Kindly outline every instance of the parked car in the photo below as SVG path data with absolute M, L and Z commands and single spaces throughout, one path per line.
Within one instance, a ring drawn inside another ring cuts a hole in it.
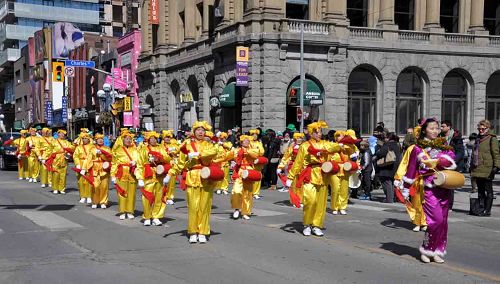
M 16 154 L 17 149 L 13 145 L 9 145 L 3 146 L 4 142 L 10 139 L 11 135 L 11 133 L 4 133 L 0 134 L 0 170 L 15 169 L 17 169 L 17 164 L 18 160 Z M 17 133 L 12 133 L 13 138 L 16 139 L 20 137 L 20 134 L 16 132 Z

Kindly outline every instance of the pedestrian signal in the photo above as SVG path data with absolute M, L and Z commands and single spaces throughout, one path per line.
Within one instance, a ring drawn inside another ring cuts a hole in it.
M 297 105 L 297 98 L 298 92 L 297 88 L 291 87 L 293 88 L 290 88 L 288 96 L 288 104 L 291 105 Z
M 64 82 L 64 62 L 53 62 L 52 64 L 53 82 Z

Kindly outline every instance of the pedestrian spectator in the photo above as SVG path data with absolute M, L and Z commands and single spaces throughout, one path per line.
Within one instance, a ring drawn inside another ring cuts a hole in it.
M 490 216 L 493 199 L 493 191 L 492 182 L 496 173 L 500 167 L 499 143 L 495 133 L 491 129 L 491 123 L 487 120 L 481 120 L 478 124 L 477 128 L 479 132 L 478 138 L 477 138 L 473 149 L 471 177 L 475 178 L 479 195 L 479 202 L 484 205 L 479 212 L 474 212 L 472 213 L 481 216 Z
M 465 143 L 466 152 L 465 150 L 466 163 L 465 161 L 466 172 L 470 173 L 471 167 L 472 157 L 473 149 L 475 144 L 475 140 L 476 140 L 478 135 L 477 133 L 473 133 L 469 136 L 469 140 Z
M 375 155 L 374 159 L 377 165 L 379 178 L 386 196 L 386 203 L 394 203 L 394 176 L 401 160 L 401 152 L 399 144 L 399 137 L 395 133 L 390 132 L 385 139 L 386 142 Z M 388 158 L 393 154 L 390 154 L 391 150 L 394 154 L 396 158 L 392 161 Z M 384 161 L 385 158 L 385 163 L 377 162 L 380 160 Z
M 407 128 L 406 133 L 404 138 L 402 147 L 403 153 L 410 146 L 416 144 L 416 139 L 414 133 L 414 129 L 410 127 L 411 128 Z
M 465 152 L 463 140 L 460 131 L 452 128 L 452 123 L 448 120 L 443 120 L 441 123 L 441 131 L 440 136 L 446 138 L 448 145 L 453 147 L 453 149 L 455 156 L 455 162 L 457 165 L 457 171 L 464 172 L 464 152 Z
M 270 190 L 276 190 L 277 178 L 276 171 L 280 160 L 281 154 L 280 149 L 281 145 L 281 141 L 276 137 L 276 133 L 271 129 L 267 130 L 268 136 L 268 140 L 265 155 L 269 162 L 266 168 L 265 174 L 266 178 L 270 185 Z
M 366 141 L 362 141 L 360 144 L 360 151 L 361 161 L 360 159 L 361 167 L 361 187 L 364 193 L 360 198 L 362 200 L 371 200 L 371 194 L 372 186 L 371 181 L 373 169 L 372 154 L 369 147 L 369 143 Z
M 385 142 L 386 133 L 385 132 L 383 127 L 383 123 L 379 123 L 379 125 L 374 129 L 373 136 L 377 138 L 376 144 L 374 148 L 375 150 L 373 155 L 375 159 L 375 157 L 377 153 L 382 147 Z M 374 161 L 375 176 L 372 182 L 372 187 L 373 189 L 377 189 L 381 186 L 381 182 L 379 174 L 379 168 Z
M 292 143 L 293 142 L 291 138 L 290 140 L 291 135 L 294 135 L 290 133 L 292 132 L 286 131 L 285 130 L 284 135 L 281 143 L 280 152 L 281 153 L 285 153 L 286 151 Z

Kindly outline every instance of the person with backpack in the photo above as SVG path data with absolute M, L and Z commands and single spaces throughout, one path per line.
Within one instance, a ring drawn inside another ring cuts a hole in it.
M 371 177 L 373 170 L 372 158 L 372 154 L 369 147 L 369 143 L 366 141 L 362 141 L 360 144 L 361 171 L 361 186 L 363 190 L 364 194 L 358 199 L 363 200 L 371 200 L 371 192 L 372 190 Z
M 382 146 L 379 151 L 377 151 L 374 158 L 378 169 L 378 175 L 384 191 L 386 198 L 385 203 L 394 203 L 394 176 L 401 160 L 401 152 L 399 144 L 399 138 L 393 131 L 386 136 L 386 141 Z

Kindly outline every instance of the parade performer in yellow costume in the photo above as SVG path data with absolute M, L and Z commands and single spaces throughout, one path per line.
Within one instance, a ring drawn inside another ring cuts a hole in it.
M 288 172 L 291 170 L 295 161 L 300 145 L 304 142 L 305 137 L 304 133 L 294 133 L 293 138 L 294 142 L 288 147 L 282 158 L 278 167 L 277 172 L 276 170 L 277 175 L 282 175 L 286 168 Z M 300 188 L 296 187 L 296 183 L 299 176 L 296 176 L 289 190 L 293 190 L 300 200 L 300 203 L 303 207 L 303 191 L 301 187 Z
M 80 136 L 78 136 L 73 142 L 74 145 L 77 146 L 82 144 L 82 143 L 81 139 L 82 140 Z M 80 131 L 80 133 L 85 133 L 90 134 L 90 132 L 88 128 L 81 128 Z
M 179 153 L 179 145 L 173 135 L 173 130 L 162 130 L 162 141 L 161 145 L 170 157 L 170 166 L 174 164 L 177 160 Z M 174 203 L 175 191 L 176 179 L 172 178 L 169 182 L 168 186 L 168 190 L 166 198 L 166 205 L 173 205 Z
M 413 229 L 415 232 L 427 230 L 427 224 L 425 215 L 423 211 L 423 191 L 416 192 L 416 193 L 410 197 L 410 203 L 404 202 L 406 207 L 407 212 L 412 222 L 415 226 Z M 405 176 L 408 166 L 410 156 L 415 145 L 410 145 L 407 149 L 404 154 L 401 162 L 398 168 L 394 177 L 394 183 L 395 187 L 403 187 L 403 177 Z M 414 128 L 414 135 L 417 140 L 420 135 L 421 126 L 419 125 Z M 423 179 L 419 179 L 416 188 L 423 188 Z
M 128 128 L 121 128 L 120 131 L 120 136 L 116 137 L 116 140 L 114 144 L 113 145 L 112 150 L 113 152 L 117 149 L 123 146 L 123 140 L 124 134 L 130 132 Z M 133 145 L 135 144 L 133 143 L 132 143 Z
M 54 194 L 65 194 L 66 186 L 66 181 L 68 161 L 74 149 L 72 143 L 66 140 L 66 130 L 57 130 L 58 138 L 53 140 L 52 145 L 52 151 L 50 156 L 46 163 L 48 167 L 52 169 L 52 188 Z
M 34 128 L 30 128 L 29 133 L 30 131 L 30 136 L 26 138 L 27 142 L 26 149 L 26 154 L 28 158 L 29 177 L 29 182 L 36 183 L 40 172 L 40 162 L 39 162 L 37 154 L 35 150 L 37 145 L 38 145 L 38 140 L 41 138 L 37 136 L 36 129 Z
M 348 130 L 346 131 L 336 131 L 334 135 L 336 141 L 341 147 L 341 151 L 332 155 L 329 159 L 334 161 L 340 165 L 340 169 L 338 173 L 330 176 L 329 180 L 329 184 L 331 187 L 331 203 L 330 207 L 334 215 L 338 214 L 340 209 L 340 215 L 345 215 L 347 214 L 346 210 L 348 205 L 349 193 L 349 178 L 357 169 L 353 171 L 346 171 L 343 166 L 344 163 L 355 161 L 359 170 L 359 151 L 355 144 L 356 139 L 357 139 L 353 130 Z
M 127 131 L 120 136 L 123 142 L 123 146 L 116 148 L 113 152 L 113 157 L 111 173 L 111 179 L 117 191 L 118 196 L 120 219 L 123 220 L 126 218 L 130 219 L 134 219 L 135 201 L 135 194 L 137 186 L 137 181 L 134 174 L 137 166 L 137 162 L 139 158 L 139 155 L 136 148 L 133 143 L 134 134 Z
M 102 209 L 106 209 L 108 204 L 109 196 L 109 180 L 111 168 L 111 163 L 113 158 L 111 148 L 104 146 L 104 134 L 96 134 L 94 137 L 96 145 L 95 150 L 95 159 L 93 163 L 94 187 L 92 194 L 92 208 L 95 209 L 99 204 Z
M 164 180 L 164 184 L 168 184 L 171 178 L 176 177 L 185 169 L 187 170 L 186 180 L 188 209 L 188 234 L 190 235 L 189 242 L 194 243 L 199 242 L 204 244 L 207 240 L 206 236 L 210 234 L 210 220 L 213 192 L 216 182 L 208 180 L 202 180 L 200 174 L 202 167 L 211 165 L 217 154 L 217 149 L 212 143 L 205 141 L 205 132 L 211 130 L 209 123 L 205 121 L 198 121 L 193 124 L 192 129 L 194 133 L 194 137 L 188 140 L 183 143 L 178 161 L 173 166 L 168 173 Z
M 20 133 L 20 138 L 18 138 L 12 141 L 12 145 L 17 148 L 17 152 L 16 150 L 18 161 L 18 174 L 19 180 L 23 180 L 24 179 L 28 180 L 29 178 L 29 174 L 28 159 L 26 151 L 27 145 L 27 140 L 26 135 L 28 134 L 28 130 L 21 130 Z
M 40 169 L 40 180 L 42 189 L 49 186 L 49 176 L 52 175 L 51 169 L 46 163 L 51 154 L 52 150 L 53 139 L 50 134 L 51 132 L 49 128 L 42 128 L 42 137 L 38 138 L 38 143 L 35 149 L 37 156 L 41 166 Z
M 163 223 L 159 220 L 164 217 L 166 206 L 163 200 L 163 195 L 167 193 L 163 189 L 162 184 L 164 176 L 157 174 L 157 166 L 170 163 L 170 157 L 163 147 L 157 142 L 160 136 L 156 131 L 144 132 L 144 145 L 139 151 L 139 159 L 137 169 L 135 175 L 138 180 L 138 185 L 141 190 L 142 194 L 143 213 L 144 225 L 149 226 L 152 224 L 156 226 L 161 226 Z M 168 184 L 165 188 L 168 189 Z
M 257 150 L 258 151 L 258 155 L 259 157 L 264 155 L 265 151 L 262 142 L 258 140 L 258 137 L 260 133 L 260 129 L 253 129 L 249 131 L 249 133 L 253 138 L 250 144 L 250 147 Z M 261 186 L 261 181 L 260 181 L 253 183 L 253 197 L 257 200 L 261 198 L 260 196 Z M 255 170 L 262 171 L 265 165 L 255 165 Z
M 249 220 L 252 212 L 253 202 L 253 184 L 257 181 L 247 181 L 243 180 L 242 175 L 243 171 L 251 171 L 255 170 L 254 166 L 254 162 L 259 156 L 259 150 L 250 147 L 250 143 L 253 138 L 251 136 L 241 135 L 240 138 L 241 147 L 234 150 L 235 161 L 236 163 L 233 176 L 234 184 L 231 195 L 231 205 L 234 210 L 233 217 L 235 219 L 239 219 L 241 210 L 242 219 Z
M 220 194 L 222 193 L 226 195 L 228 194 L 229 184 L 230 161 L 232 158 L 232 150 L 233 146 L 232 143 L 227 141 L 228 135 L 226 132 L 220 132 L 218 135 L 219 152 L 217 160 L 219 161 L 224 172 L 224 179 L 218 183 L 216 187 L 217 189 L 216 194 Z
M 303 195 L 304 211 L 303 222 L 304 227 L 303 234 L 310 237 L 311 231 L 317 236 L 323 236 L 324 219 L 326 210 L 327 194 L 327 185 L 322 172 L 321 167 L 322 163 L 326 161 L 329 155 L 340 151 L 340 147 L 338 144 L 322 140 L 322 135 L 321 130 L 329 126 L 323 121 L 318 121 L 307 126 L 308 133 L 312 136 L 310 140 L 301 144 L 293 166 L 291 170 L 288 174 L 288 179 L 286 183 L 287 188 L 291 186 L 296 177 L 298 177 L 297 183 L 297 187 L 302 187 L 304 192 Z
M 76 147 L 73 157 L 76 168 L 74 169 L 78 174 L 77 181 L 78 179 L 78 185 L 80 196 L 80 203 L 92 204 L 91 194 L 94 186 L 93 181 L 94 183 L 93 163 L 95 159 L 95 145 L 90 142 L 92 138 L 89 133 L 85 132 L 81 132 L 79 136 L 81 144 Z

